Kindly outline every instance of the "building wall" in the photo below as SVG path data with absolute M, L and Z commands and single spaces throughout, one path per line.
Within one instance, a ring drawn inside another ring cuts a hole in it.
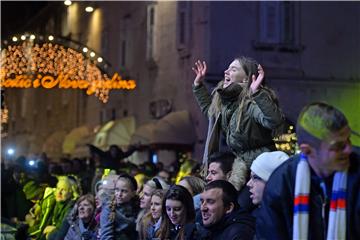
M 289 120 L 295 122 L 298 114 L 303 105 L 311 101 L 325 100 L 343 109 L 350 121 L 350 125 L 356 130 L 360 130 L 358 118 L 360 101 L 360 71 L 358 67 L 360 62 L 360 4 L 356 2 L 292 2 L 294 20 L 293 27 L 296 42 L 286 49 L 280 44 L 264 44 L 262 37 L 263 30 L 261 22 L 264 15 L 262 11 L 267 2 L 163 2 L 106 2 L 97 2 L 96 11 L 90 14 L 83 12 L 85 3 L 75 3 L 61 14 L 60 23 L 50 24 L 54 30 L 60 24 L 61 34 L 68 36 L 94 49 L 112 64 L 112 71 L 122 73 L 137 81 L 136 90 L 127 92 L 116 90 L 112 90 L 107 104 L 100 103 L 95 96 L 86 96 L 82 91 L 55 91 L 35 90 L 17 91 L 8 99 L 15 98 L 11 120 L 17 124 L 11 130 L 13 135 L 22 134 L 36 136 L 38 145 L 56 129 L 69 131 L 73 128 L 82 125 L 97 126 L 115 117 L 134 116 L 138 126 L 154 120 L 149 108 L 150 103 L 165 99 L 171 102 L 173 111 L 188 110 L 196 127 L 198 141 L 195 146 L 194 158 L 201 159 L 207 126 L 207 122 L 197 105 L 191 91 L 194 74 L 191 68 L 197 59 L 205 59 L 208 64 L 207 84 L 210 87 L 223 77 L 223 72 L 235 56 L 242 55 L 251 56 L 264 66 L 268 83 L 278 94 L 281 107 Z M 149 5 L 154 7 L 154 21 L 153 58 L 147 57 L 148 27 L 148 17 Z M 182 8 L 186 13 L 186 44 L 179 44 L 179 13 Z M 26 107 L 26 114 L 21 118 L 22 104 Z M 21 102 L 25 95 L 29 101 Z M 269 4 L 282 4 L 274 2 Z

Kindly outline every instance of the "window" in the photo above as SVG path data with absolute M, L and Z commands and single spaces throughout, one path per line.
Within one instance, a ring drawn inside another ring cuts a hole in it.
M 147 60 L 149 60 L 153 59 L 154 55 L 154 33 L 155 15 L 155 4 L 149 4 L 147 8 L 147 56 L 146 54 Z
M 299 45 L 299 25 L 298 3 L 292 2 L 287 1 L 283 2 L 278 1 L 274 2 L 270 1 L 264 2 L 259 2 L 260 7 L 259 34 L 259 38 L 257 44 L 256 42 L 257 47 L 263 47 L 267 46 L 271 49 L 275 47 L 281 49 L 296 50 Z
M 126 65 L 126 42 L 127 41 L 123 40 L 121 46 L 121 65 L 124 66 Z
M 179 3 L 178 1 L 177 18 L 177 48 L 181 55 L 187 56 L 188 54 L 187 53 L 189 49 L 190 45 L 191 33 L 191 5 L 192 3 L 188 1 L 180 1 Z

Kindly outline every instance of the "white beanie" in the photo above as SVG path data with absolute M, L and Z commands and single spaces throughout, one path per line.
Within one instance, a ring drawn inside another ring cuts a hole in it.
M 273 152 L 265 152 L 259 155 L 253 162 L 250 169 L 257 175 L 262 179 L 265 181 L 269 181 L 268 180 L 273 171 L 286 160 L 290 157 L 285 153 L 281 151 L 275 151 Z

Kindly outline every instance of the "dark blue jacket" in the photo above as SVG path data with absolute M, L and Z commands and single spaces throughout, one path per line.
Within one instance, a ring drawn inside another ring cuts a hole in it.
M 294 191 L 296 170 L 299 159 L 299 154 L 286 161 L 275 170 L 266 184 L 264 192 L 261 206 L 257 214 L 256 227 L 256 233 L 257 239 L 292 239 L 293 227 L 292 225 L 293 217 Z M 347 239 L 360 239 L 360 160 L 358 155 L 352 153 L 350 156 L 350 165 L 348 173 L 347 191 L 346 198 L 346 231 Z M 309 222 L 309 239 L 325 239 L 327 228 L 327 220 L 328 216 L 329 202 L 325 200 L 324 194 L 321 188 L 319 179 L 311 169 L 311 174 Z M 323 219 L 322 208 L 323 204 L 325 204 L 326 213 Z M 330 180 L 334 176 L 330 176 Z M 324 179 L 327 182 L 333 183 Z

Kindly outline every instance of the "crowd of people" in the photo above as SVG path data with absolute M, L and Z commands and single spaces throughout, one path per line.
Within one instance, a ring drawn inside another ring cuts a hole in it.
M 61 165 L 48 166 L 46 157 L 41 158 L 37 172 L 26 170 L 23 157 L 10 169 L 2 169 L 2 223 L 16 227 L 16 239 L 77 239 L 81 240 L 110 239 L 180 239 L 218 240 L 253 239 L 360 239 L 360 157 L 353 152 L 350 140 L 351 130 L 348 122 L 343 113 L 334 107 L 325 103 L 313 103 L 304 107 L 298 118 L 296 131 L 300 153 L 292 156 L 276 150 L 273 140 L 285 121 L 274 92 L 263 84 L 265 72 L 258 63 L 250 58 L 241 57 L 235 59 L 225 72 L 224 78 L 210 95 L 204 83 L 207 67 L 205 62 L 197 61 L 193 69 L 196 75 L 194 82 L 193 91 L 201 109 L 209 118 L 209 128 L 200 171 L 195 170 L 180 178 L 159 164 L 146 163 L 141 166 L 126 164 L 122 160 L 137 148 L 132 146 L 126 154 L 114 145 L 107 153 L 89 145 L 95 165 L 85 164 L 81 161 L 62 160 Z M 222 136 L 226 139 L 228 151 L 223 151 L 219 148 Z M 174 166 L 175 173 L 179 166 Z

